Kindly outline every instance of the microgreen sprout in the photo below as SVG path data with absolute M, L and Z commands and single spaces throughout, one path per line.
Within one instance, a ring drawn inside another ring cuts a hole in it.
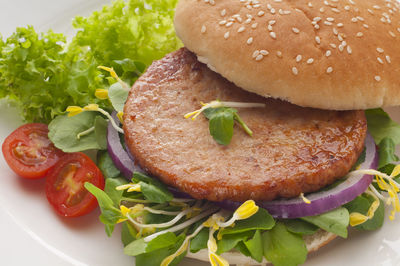
M 95 94 L 96 98 L 100 99 L 101 100 L 109 99 L 108 98 L 108 90 L 104 89 L 96 89 Z
M 259 208 L 255 203 L 253 200 L 248 200 L 242 204 L 234 213 L 231 219 L 224 223 L 220 221 L 216 220 L 216 222 L 218 226 L 223 228 L 231 226 L 235 221 L 249 218 L 257 212 Z
M 301 192 L 300 197 L 306 204 L 311 204 L 311 201 L 305 197 L 304 193 L 302 193 Z
M 400 165 L 397 165 L 393 170 L 391 174 L 389 175 L 376 170 L 371 169 L 359 170 L 352 171 L 350 174 L 360 174 L 375 175 L 375 179 L 372 181 L 377 184 L 379 188 L 382 192 L 380 192 L 371 184 L 369 187 L 371 192 L 378 198 L 384 201 L 388 205 L 392 205 L 393 208 L 389 217 L 390 220 L 394 220 L 396 212 L 400 212 L 400 204 L 398 194 L 400 185 L 393 179 L 396 176 L 400 173 Z M 387 196 L 381 193 L 385 192 L 389 195 Z
M 98 68 L 106 71 L 110 73 L 110 74 L 116 81 L 122 85 L 122 87 L 128 90 L 130 89 L 128 84 L 121 80 L 117 74 L 114 70 L 113 68 L 102 66 L 98 66 Z
M 210 133 L 216 142 L 223 145 L 228 145 L 232 139 L 234 122 L 236 121 L 250 137 L 254 134 L 251 130 L 244 122 L 238 114 L 237 110 L 233 108 L 245 108 L 264 107 L 267 105 L 263 103 L 253 103 L 231 102 L 225 102 L 216 100 L 209 103 L 205 103 L 201 102 L 202 107 L 195 111 L 185 114 L 183 118 L 190 118 L 194 121 L 202 112 L 208 120 L 209 118 L 209 129 Z
M 365 193 L 373 197 L 374 198 L 374 202 L 373 202 L 368 210 L 367 215 L 364 215 L 358 212 L 354 212 L 350 213 L 350 225 L 352 226 L 356 226 L 364 223 L 369 220 L 373 218 L 375 213 L 378 208 L 380 204 L 380 200 L 370 189 L 365 192 Z
M 77 106 L 71 106 L 67 107 L 66 112 L 68 112 L 68 117 L 74 116 L 77 115 L 82 112 L 87 111 L 95 111 L 99 112 L 108 118 L 112 125 L 118 132 L 123 134 L 124 133 L 123 129 L 118 126 L 115 121 L 108 112 L 101 108 L 96 104 L 90 104 L 82 108 L 82 107 Z

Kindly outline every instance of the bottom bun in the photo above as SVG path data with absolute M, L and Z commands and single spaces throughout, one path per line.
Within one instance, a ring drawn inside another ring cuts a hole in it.
M 311 252 L 317 251 L 320 248 L 327 244 L 331 241 L 336 238 L 336 235 L 332 233 L 322 230 L 318 230 L 315 234 L 308 236 L 304 236 L 305 243 L 308 251 Z M 228 260 L 230 264 L 243 265 L 265 265 L 270 263 L 265 259 L 260 263 L 254 260 L 250 257 L 248 257 L 238 252 L 233 251 L 227 252 L 221 255 Z M 209 261 L 208 256 L 208 250 L 204 249 L 198 252 L 194 253 L 188 252 L 186 257 L 203 261 Z

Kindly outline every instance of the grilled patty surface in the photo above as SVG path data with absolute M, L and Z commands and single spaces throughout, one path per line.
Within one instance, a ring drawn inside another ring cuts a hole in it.
M 153 63 L 132 87 L 124 111 L 124 127 L 126 143 L 131 152 L 145 170 L 165 183 L 191 195 L 195 198 L 216 201 L 226 200 L 243 201 L 248 199 L 261 200 L 296 197 L 302 192 L 306 193 L 316 191 L 342 177 L 349 171 L 362 151 L 367 129 L 366 119 L 363 111 L 330 111 L 301 107 L 279 100 L 269 99 L 244 91 L 212 71 L 197 61 L 195 55 L 183 48 Z M 248 136 L 239 126 L 235 125 L 233 139 L 227 147 L 216 143 L 209 132 L 207 119 L 202 115 L 194 121 L 184 118 L 184 114 L 200 108 L 200 101 L 209 102 L 217 99 L 224 101 L 249 102 L 262 102 L 267 104 L 266 108 L 241 108 L 238 113 L 253 132 L 253 137 Z

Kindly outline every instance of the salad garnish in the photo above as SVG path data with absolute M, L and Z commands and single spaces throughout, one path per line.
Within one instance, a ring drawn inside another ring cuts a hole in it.
M 207 103 L 201 102 L 202 107 L 195 111 L 185 114 L 183 118 L 190 118 L 194 121 L 202 112 L 209 121 L 209 129 L 210 133 L 216 142 L 223 145 L 228 145 L 231 141 L 233 135 L 233 131 L 234 121 L 238 122 L 238 123 L 249 136 L 252 136 L 253 133 L 249 127 L 245 123 L 238 114 L 237 110 L 233 108 L 262 108 L 266 106 L 264 103 L 255 103 L 233 102 L 227 102 L 217 100 Z

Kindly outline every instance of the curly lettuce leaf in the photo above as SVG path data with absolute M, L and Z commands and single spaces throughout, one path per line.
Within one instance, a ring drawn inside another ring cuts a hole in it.
M 101 65 L 115 68 L 118 74 L 126 83 L 131 84 L 136 80 L 151 62 L 180 47 L 181 43 L 176 37 L 173 25 L 173 14 L 177 0 L 155 1 L 132 0 L 128 1 L 118 0 L 96 12 L 87 18 L 77 17 L 73 23 L 78 32 L 69 44 L 66 43 L 66 37 L 62 34 L 57 34 L 51 31 L 44 33 L 37 33 L 32 26 L 20 28 L 6 40 L 0 39 L 0 98 L 7 98 L 14 101 L 20 106 L 22 118 L 27 122 L 41 122 L 48 123 L 58 115 L 63 114 L 66 108 L 71 105 L 84 106 L 90 103 L 96 103 L 102 108 L 112 107 L 108 100 L 100 100 L 95 97 L 95 89 L 107 89 L 111 84 L 104 74 L 97 67 Z

